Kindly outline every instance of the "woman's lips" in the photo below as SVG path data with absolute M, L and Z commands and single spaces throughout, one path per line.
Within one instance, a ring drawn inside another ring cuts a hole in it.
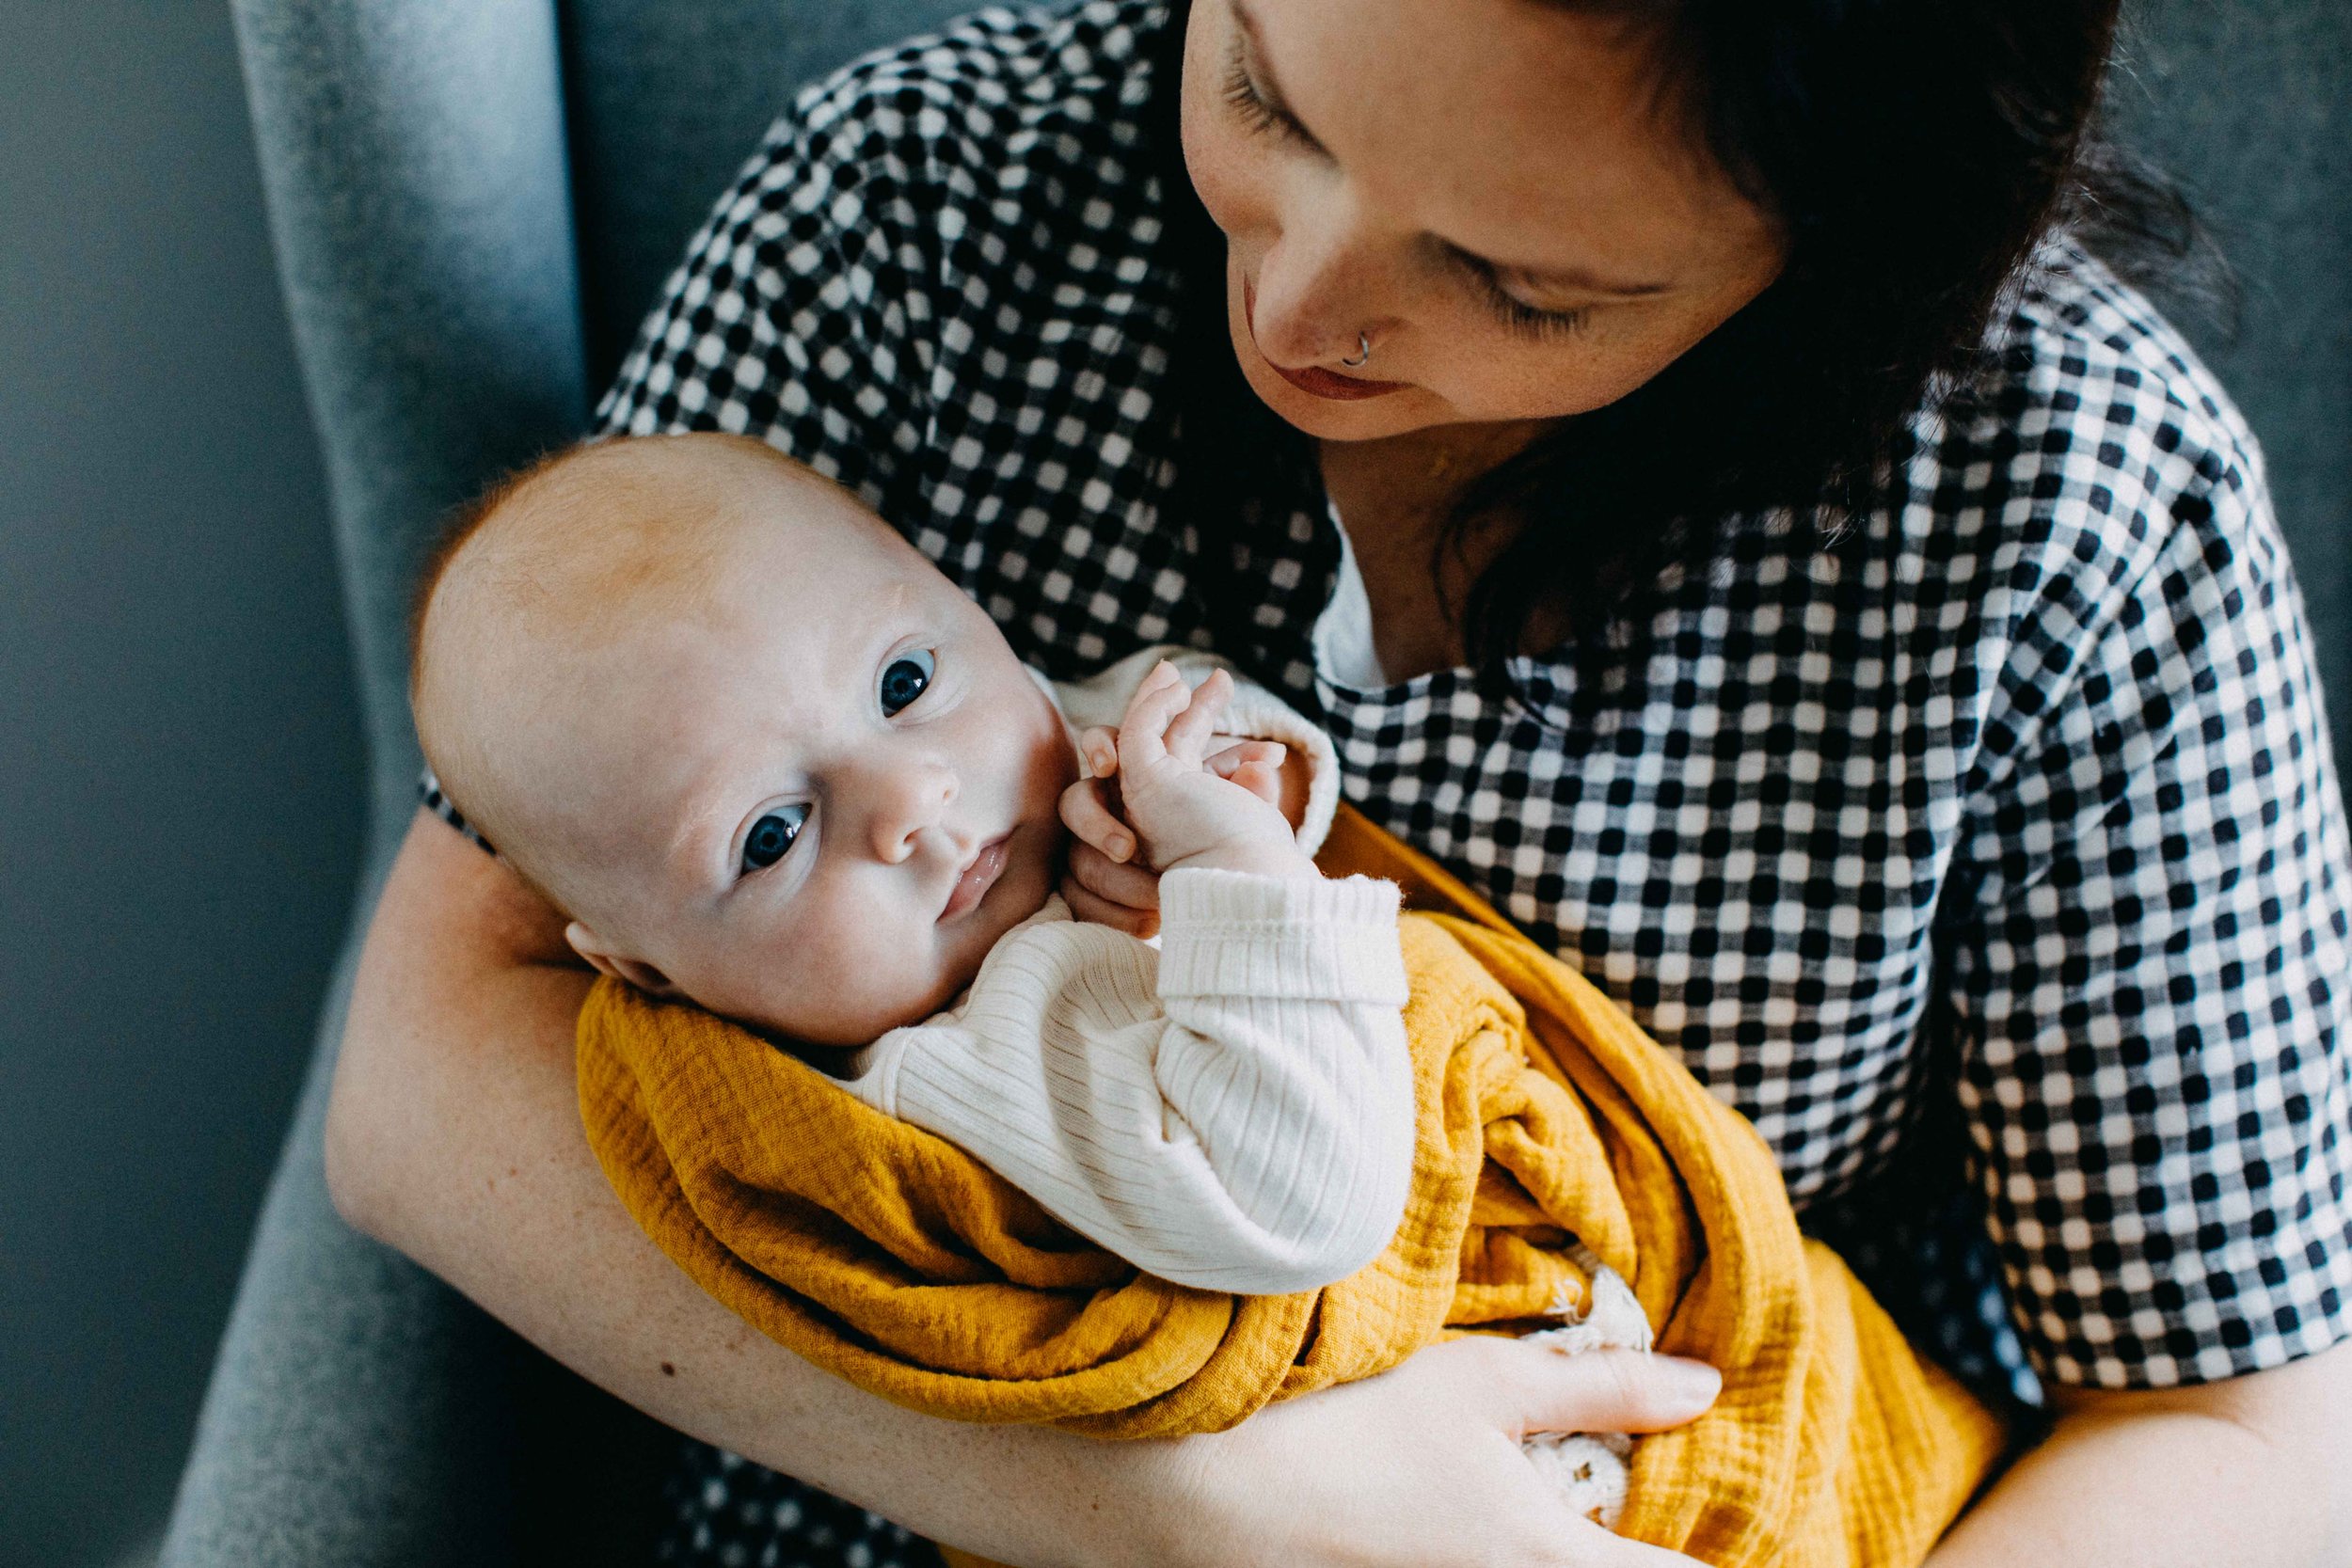
M 984 897 L 1005 869 L 1009 833 L 981 847 L 960 876 L 939 918 L 942 923 L 957 918 L 977 905 Z
M 1313 396 L 1331 400 L 1353 401 L 1380 397 L 1404 388 L 1406 384 L 1362 380 L 1316 367 L 1295 371 L 1276 364 L 1269 360 L 1268 365 L 1284 380 Z
M 1244 277 L 1245 319 L 1253 346 L 1263 362 L 1287 382 L 1312 396 L 1334 401 L 1356 401 L 1380 397 L 1406 388 L 1409 384 L 1350 376 L 1317 366 L 1295 370 L 1272 362 L 1258 345 L 1254 332 L 1254 286 Z

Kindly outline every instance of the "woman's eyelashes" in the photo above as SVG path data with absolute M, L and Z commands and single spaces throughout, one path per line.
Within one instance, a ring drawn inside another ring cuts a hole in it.
M 1504 290 L 1494 265 L 1472 254 L 1448 245 L 1444 253 L 1481 294 L 1489 311 L 1513 330 L 1541 341 L 1573 334 L 1588 325 L 1590 309 L 1551 310 L 1531 305 Z
M 881 710 L 885 717 L 893 717 L 919 699 L 930 687 L 936 671 L 936 655 L 931 649 L 909 650 L 894 656 L 884 667 L 880 677 L 878 695 Z
M 1222 88 L 1223 97 L 1252 131 L 1279 133 L 1312 146 L 1314 141 L 1295 120 L 1276 110 L 1263 96 L 1249 75 L 1238 43 L 1230 57 Z
M 746 836 L 739 863 L 739 874 L 747 875 L 773 864 L 784 857 L 798 838 L 809 814 L 809 808 L 803 803 L 780 806 L 762 815 L 753 825 Z

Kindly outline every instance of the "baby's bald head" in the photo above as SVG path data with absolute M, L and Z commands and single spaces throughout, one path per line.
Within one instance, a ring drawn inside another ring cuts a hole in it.
M 823 527 L 838 551 L 845 524 L 912 553 L 887 526 L 834 484 L 757 440 L 714 433 L 611 439 L 564 451 L 495 488 L 453 532 L 421 596 L 411 675 L 412 708 L 424 753 L 452 800 L 512 863 L 561 906 L 575 909 L 582 890 L 562 862 L 540 848 L 576 794 L 559 775 L 580 768 L 578 729 L 642 640 L 670 628 L 717 622 L 743 590 L 737 572 L 751 532 Z
M 996 940 L 1046 903 L 1060 867 L 1059 800 L 1077 769 L 1059 713 L 984 611 L 922 554 L 848 494 L 756 442 L 711 435 L 612 440 L 561 455 L 492 495 L 447 550 L 421 610 L 411 694 L 421 739 L 451 797 L 510 863 L 569 916 L 568 940 L 603 972 L 807 1042 L 856 1044 L 936 1011 L 970 982 Z

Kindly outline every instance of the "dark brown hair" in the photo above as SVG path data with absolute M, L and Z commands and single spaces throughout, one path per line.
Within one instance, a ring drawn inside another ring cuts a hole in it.
M 1705 340 L 1618 402 L 1570 419 L 1471 486 L 1437 546 L 1446 550 L 1479 518 L 1512 515 L 1524 524 L 1454 609 L 1471 662 L 1497 684 L 1540 612 L 1565 617 L 1581 696 L 1598 693 L 1607 666 L 1637 671 L 1645 660 L 1629 657 L 1656 586 L 1672 564 L 1700 565 L 1728 549 L 1735 533 L 1782 521 L 1832 546 L 1846 522 L 1880 505 L 1922 410 L 1971 395 L 1991 359 L 1987 334 L 2007 291 L 2033 269 L 2040 242 L 2063 226 L 2134 280 L 2217 263 L 2177 192 L 2098 135 L 2092 124 L 2119 8 L 2113 0 L 1527 0 L 1621 18 L 1651 35 L 1665 104 L 1787 237 L 1789 260 L 1780 278 Z M 1222 237 L 1190 191 L 1173 133 L 1184 9 L 1159 70 L 1172 234 L 1186 294 L 1176 376 L 1182 423 L 1173 513 L 1200 529 L 1205 601 L 1247 610 L 1251 596 L 1218 581 L 1268 499 L 1296 484 L 1312 447 L 1248 391 L 1227 342 Z M 1252 634 L 1240 623 L 1216 628 L 1234 657 L 1246 657 Z

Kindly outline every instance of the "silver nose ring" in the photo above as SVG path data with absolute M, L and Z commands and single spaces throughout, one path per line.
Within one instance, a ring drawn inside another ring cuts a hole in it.
M 1344 366 L 1351 368 L 1360 367 L 1368 361 L 1371 350 L 1367 333 L 1359 331 L 1359 355 L 1354 358 L 1342 357 L 1341 363 Z

